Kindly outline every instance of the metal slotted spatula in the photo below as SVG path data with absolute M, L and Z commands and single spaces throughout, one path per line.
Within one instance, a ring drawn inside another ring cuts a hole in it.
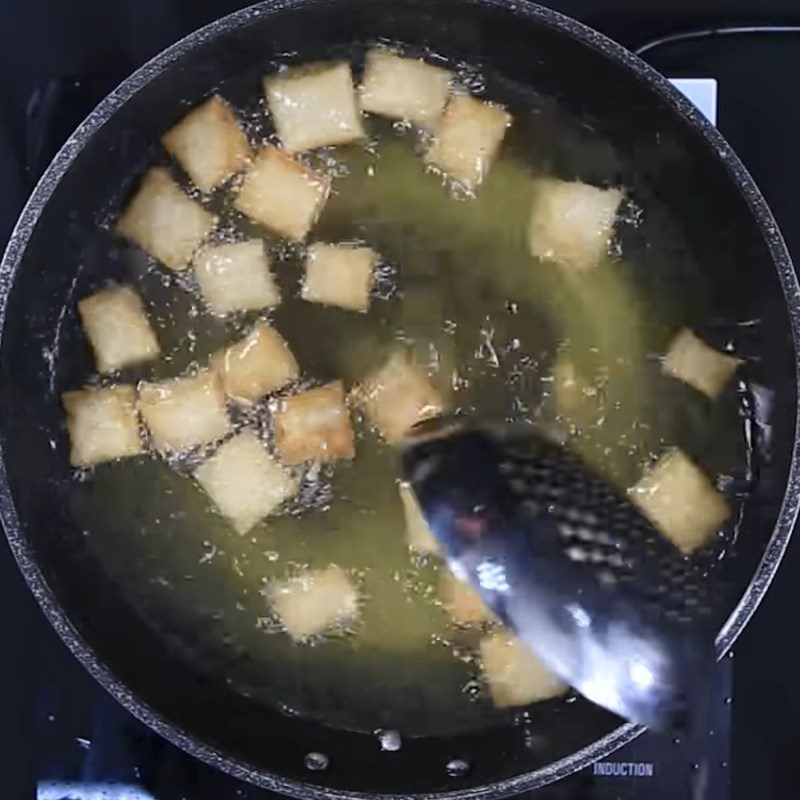
M 478 591 L 486 604 L 555 673 L 592 701 L 632 721 L 661 729 L 691 728 L 701 711 L 715 660 L 704 581 L 692 564 L 625 498 L 592 473 L 576 456 L 539 434 L 456 426 L 437 421 L 419 426 L 403 454 L 403 469 L 429 526 L 441 544 L 448 568 Z

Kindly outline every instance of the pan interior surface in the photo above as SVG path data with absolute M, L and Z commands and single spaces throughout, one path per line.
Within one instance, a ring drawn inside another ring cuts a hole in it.
M 237 328 L 197 318 L 192 297 L 107 230 L 140 174 L 159 159 L 158 138 L 189 107 L 216 90 L 247 120 L 254 140 L 264 135 L 259 78 L 279 64 L 345 57 L 358 62 L 366 43 L 388 40 L 475 70 L 488 99 L 506 103 L 516 118 L 505 151 L 476 200 L 449 198 L 436 176 L 424 173 L 408 137 L 379 122 L 369 123 L 372 146 L 335 153 L 341 184 L 313 235 L 326 241 L 365 239 L 387 258 L 377 312 L 347 323 L 296 299 L 283 303 L 274 320 L 304 366 L 320 380 L 358 378 L 401 332 L 467 379 L 458 402 L 501 416 L 553 421 L 548 381 L 559 355 L 569 349 L 588 371 L 604 372 L 604 405 L 593 408 L 574 444 L 621 486 L 631 485 L 643 461 L 678 442 L 712 475 L 742 470 L 741 424 L 732 394 L 716 405 L 660 378 L 657 357 L 680 326 L 699 328 L 722 346 L 731 340 L 748 360 L 748 377 L 775 397 L 770 422 L 773 446 L 758 486 L 707 560 L 721 586 L 720 625 L 738 602 L 772 534 L 785 488 L 794 436 L 794 357 L 784 295 L 759 225 L 722 162 L 698 133 L 633 73 L 562 31 L 497 5 L 342 2 L 271 9 L 179 53 L 176 63 L 149 79 L 85 144 L 43 208 L 11 289 L 0 354 L 0 424 L 11 492 L 24 539 L 56 601 L 99 660 L 132 692 L 128 704 L 143 703 L 186 735 L 189 750 L 203 743 L 255 772 L 247 777 L 269 784 L 272 775 L 341 790 L 400 794 L 476 788 L 544 769 L 612 732 L 620 721 L 585 702 L 553 702 L 513 716 L 462 696 L 475 671 L 439 643 L 453 639 L 441 607 L 407 603 L 420 582 L 436 581 L 436 567 L 408 561 L 394 482 L 397 466 L 390 450 L 360 435 L 359 463 L 334 475 L 331 491 L 348 499 L 306 535 L 302 517 L 285 516 L 243 538 L 224 529 L 194 485 L 168 465 L 151 459 L 116 464 L 79 479 L 69 470 L 58 395 L 86 380 L 93 366 L 79 329 L 74 303 L 110 278 L 136 283 L 154 312 L 169 362 L 130 377 L 174 375 L 236 337 Z M 577 288 L 530 260 L 525 236 L 531 178 L 540 173 L 628 189 L 618 252 Z M 263 586 L 291 566 L 343 560 L 336 538 L 356 541 L 346 566 L 359 568 L 378 609 L 359 634 L 313 648 L 297 648 L 269 630 Z M 381 753 L 373 728 L 397 728 L 407 737 L 397 753 Z M 302 266 L 300 252 L 287 250 L 279 278 L 289 291 Z M 322 752 L 331 760 L 327 772 L 306 770 L 306 753 Z M 309 504 L 324 504 L 314 492 L 327 486 L 325 475 L 309 488 Z M 447 774 L 452 758 L 467 759 L 466 774 Z

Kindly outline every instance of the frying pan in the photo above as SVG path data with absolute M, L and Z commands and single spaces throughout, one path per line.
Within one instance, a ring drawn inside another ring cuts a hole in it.
M 0 515 L 15 558 L 48 618 L 84 666 L 131 712 L 184 750 L 246 781 L 298 797 L 433 794 L 498 797 L 552 782 L 615 750 L 642 731 L 583 701 L 566 704 L 538 720 L 534 747 L 512 723 L 458 735 L 409 737 L 398 752 L 381 752 L 372 733 L 346 730 L 287 714 L 234 690 L 218 673 L 165 640 L 89 555 L 75 508 L 58 397 L 61 377 L 52 359 L 70 322 L 83 267 L 98 257 L 98 223 L 120 206 L 120 187 L 129 187 L 147 164 L 160 134 L 192 103 L 257 65 L 291 52 L 299 61 L 350 52 L 353 45 L 387 38 L 491 68 L 508 79 L 548 95 L 593 124 L 623 157 L 626 184 L 658 199 L 680 221 L 681 233 L 711 292 L 715 318 L 757 322 L 747 328 L 752 381 L 775 393 L 769 420 L 772 447 L 752 496 L 745 505 L 738 538 L 719 565 L 720 624 L 717 645 L 720 657 L 728 650 L 761 599 L 780 561 L 797 514 L 799 496 L 796 345 L 800 324 L 800 295 L 794 271 L 776 224 L 753 182 L 726 142 L 665 80 L 626 50 L 576 22 L 522 0 L 269 0 L 211 24 L 155 57 L 108 96 L 67 141 L 37 186 L 14 231 L 0 269 L 2 340 L 0 347 Z M 308 770 L 308 753 L 325 754 L 328 769 Z M 452 759 L 464 759 L 468 769 L 453 769 Z

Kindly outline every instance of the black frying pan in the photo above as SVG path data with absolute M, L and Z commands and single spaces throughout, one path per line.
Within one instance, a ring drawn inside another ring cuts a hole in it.
M 521 0 L 293 0 L 266 3 L 230 16 L 185 39 L 147 64 L 101 103 L 64 146 L 34 192 L 11 239 L 0 273 L 3 327 L 0 351 L 0 511 L 7 535 L 25 577 L 53 625 L 90 672 L 129 710 L 185 750 L 245 780 L 298 796 L 435 793 L 499 796 L 554 781 L 619 747 L 641 731 L 582 700 L 538 719 L 537 747 L 526 746 L 521 730 L 511 724 L 455 737 L 410 737 L 398 753 L 381 753 L 372 734 L 341 730 L 281 713 L 230 689 L 220 676 L 160 637 L 89 557 L 81 531 L 79 505 L 74 504 L 58 395 L 63 374 L 48 358 L 68 335 L 73 298 L 81 291 L 78 266 L 91 270 L 107 245 L 97 221 L 107 220 L 151 157 L 159 135 L 192 103 L 280 53 L 296 53 L 299 61 L 350 52 L 353 45 L 385 37 L 473 63 L 484 64 L 513 81 L 552 96 L 595 125 L 623 156 L 625 184 L 673 210 L 692 256 L 713 288 L 714 317 L 731 320 L 758 320 L 745 347 L 760 359 L 752 366 L 752 380 L 775 391 L 777 400 L 771 419 L 774 446 L 755 493 L 746 505 L 739 538 L 721 565 L 720 655 L 728 649 L 757 605 L 776 570 L 798 510 L 796 338 L 800 327 L 800 293 L 790 260 L 770 212 L 747 173 L 718 133 L 657 74 L 616 44 L 573 21 Z M 308 752 L 325 753 L 329 769 L 311 772 L 305 764 Z M 466 759 L 468 771 L 445 768 L 453 758 Z

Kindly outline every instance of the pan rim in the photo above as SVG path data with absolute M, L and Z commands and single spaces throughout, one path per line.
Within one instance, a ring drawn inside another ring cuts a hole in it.
M 760 603 L 773 578 L 786 549 L 800 509 L 800 442 L 797 434 L 800 417 L 800 287 L 789 252 L 768 205 L 746 168 L 718 130 L 661 74 L 623 46 L 577 20 L 527 0 L 518 0 L 511 8 L 505 0 L 459 0 L 466 5 L 490 6 L 544 25 L 565 34 L 630 70 L 701 136 L 708 147 L 712 148 L 755 218 L 776 269 L 787 307 L 795 357 L 795 383 L 798 400 L 795 416 L 795 434 L 785 492 L 773 533 L 745 592 L 715 639 L 718 659 L 724 657 Z M 137 698 L 103 663 L 66 616 L 39 567 L 16 512 L 9 487 L 3 447 L 0 440 L 0 518 L 12 552 L 27 583 L 49 622 L 86 669 L 124 708 L 170 742 L 224 772 L 254 785 L 299 798 L 407 798 L 498 798 L 543 786 L 562 778 L 619 749 L 645 731 L 641 726 L 625 723 L 588 746 L 535 771 L 469 789 L 417 794 L 376 794 L 323 787 L 259 770 L 202 742 Z M 9 294 L 28 244 L 44 207 L 83 146 L 119 109 L 186 52 L 277 12 L 317 5 L 320 0 L 265 0 L 209 23 L 157 54 L 123 81 L 99 103 L 62 146 L 32 192 L 12 232 L 0 265 L 0 345 L 4 331 Z

